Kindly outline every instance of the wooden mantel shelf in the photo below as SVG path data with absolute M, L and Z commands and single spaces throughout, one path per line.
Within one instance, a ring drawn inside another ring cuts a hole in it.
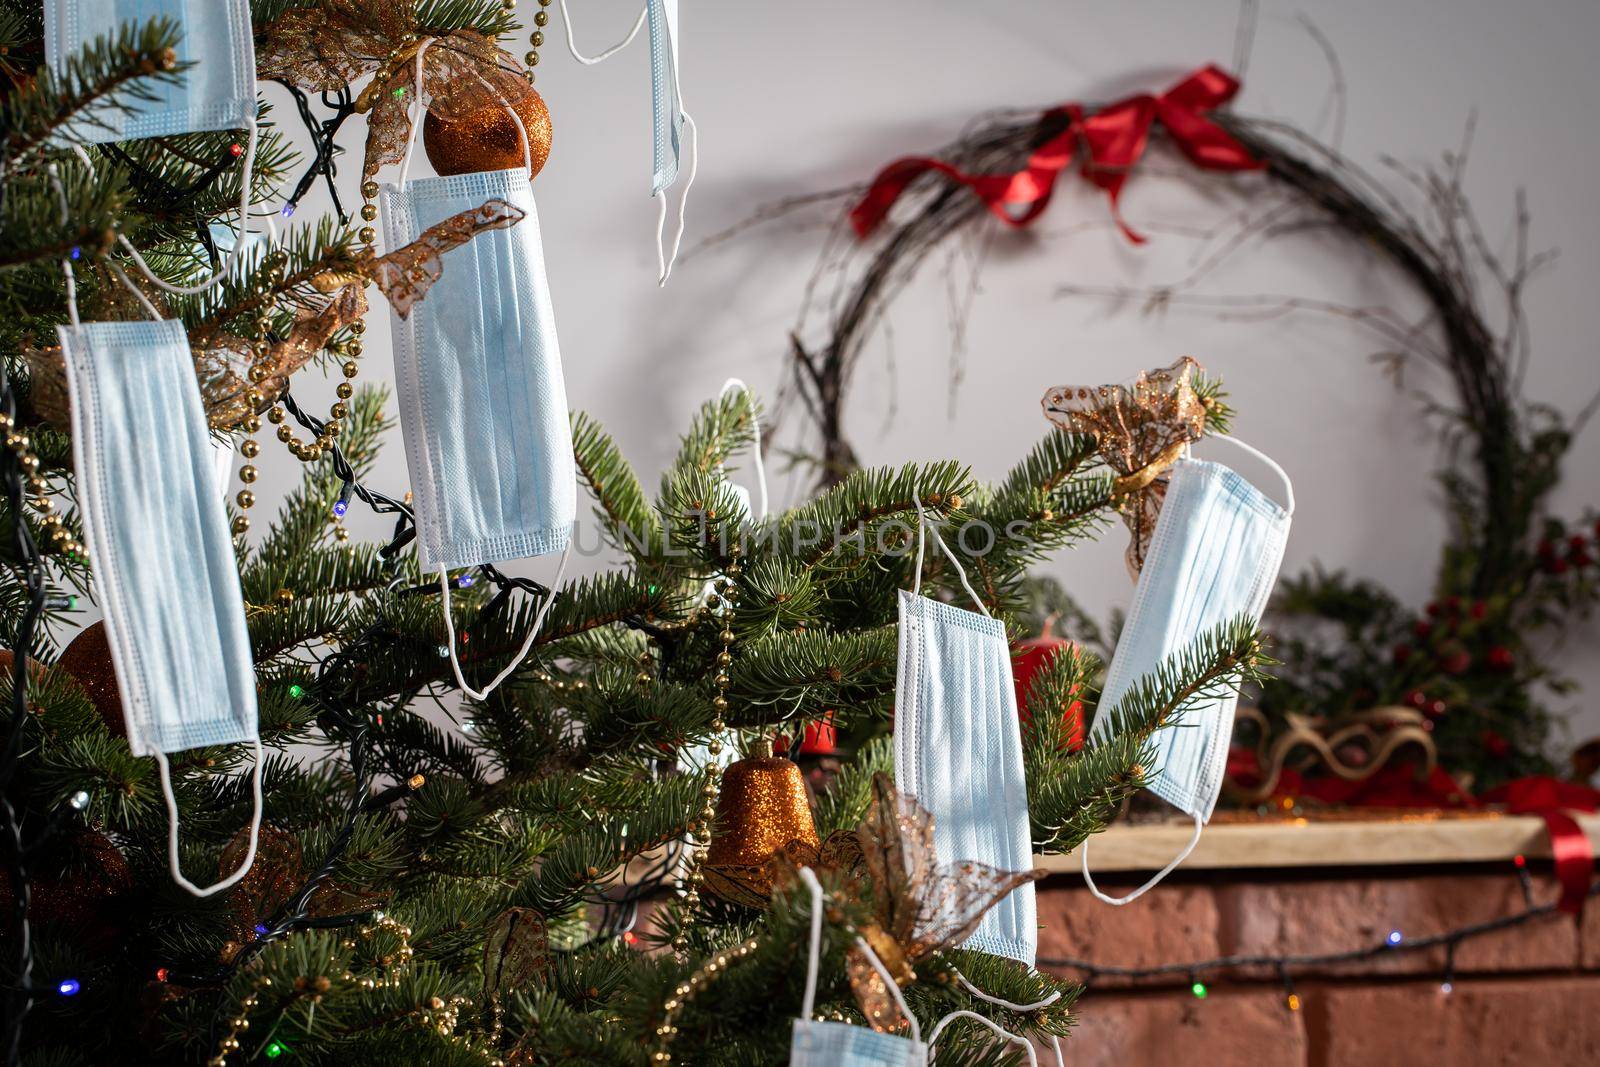
M 1406 865 L 1508 861 L 1519 854 L 1535 859 L 1551 856 L 1543 821 L 1536 816 L 1490 815 L 1415 814 L 1370 818 L 1253 820 L 1248 822 L 1213 821 L 1179 870 Z M 1090 840 L 1091 870 L 1099 872 L 1157 870 L 1178 854 L 1193 832 L 1191 821 L 1117 825 Z M 1035 856 L 1035 865 L 1051 872 L 1078 872 L 1081 863 L 1076 854 Z M 1600 853 L 1600 814 L 1575 816 L 1596 849 Z

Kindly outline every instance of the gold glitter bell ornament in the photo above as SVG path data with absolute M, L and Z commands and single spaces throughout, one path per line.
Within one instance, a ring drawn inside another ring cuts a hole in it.
M 483 171 L 503 170 L 521 166 L 524 157 L 518 128 L 504 106 L 494 102 L 454 120 L 445 120 L 428 111 L 423 126 L 423 142 L 428 159 L 438 174 L 444 176 Z M 529 179 L 539 173 L 549 157 L 553 131 L 551 116 L 540 94 L 530 86 L 523 97 L 511 104 L 527 135 L 530 161 Z
M 760 868 L 792 841 L 800 841 L 814 849 L 820 846 L 801 769 L 793 761 L 773 755 L 770 741 L 761 740 L 752 745 L 749 755 L 729 765 L 723 772 L 716 810 L 716 823 L 704 863 L 709 868 Z

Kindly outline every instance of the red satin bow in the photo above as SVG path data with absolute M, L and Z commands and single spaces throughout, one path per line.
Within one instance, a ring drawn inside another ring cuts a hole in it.
M 1587 835 L 1568 811 L 1595 812 L 1600 806 L 1600 791 L 1575 783 L 1565 782 L 1546 776 L 1532 776 L 1512 781 L 1485 793 L 1481 799 L 1490 804 L 1504 804 L 1508 813 L 1538 815 L 1545 823 L 1551 846 L 1554 872 L 1561 887 L 1560 910 L 1573 915 L 1580 915 L 1588 895 L 1595 857 Z
M 850 220 L 859 237 L 866 238 L 881 222 L 911 182 L 931 169 L 971 188 L 1000 220 L 1017 227 L 1031 223 L 1049 204 L 1058 175 L 1073 161 L 1081 142 L 1084 152 L 1082 174 L 1107 192 L 1115 220 L 1129 240 L 1141 244 L 1145 239 L 1131 230 L 1119 215 L 1118 200 L 1124 182 L 1145 151 L 1152 125 L 1159 120 L 1186 156 L 1201 169 L 1231 171 L 1258 169 L 1264 165 L 1205 114 L 1230 100 L 1241 87 L 1236 79 L 1215 65 L 1206 65 L 1161 95 L 1138 94 L 1088 116 L 1078 103 L 1049 109 L 1041 117 L 1041 123 L 1064 117 L 1069 121 L 1065 130 L 1034 150 L 1023 170 L 1001 175 L 969 175 L 942 161 L 927 157 L 906 157 L 892 162 L 877 175 L 864 197 L 850 212 Z

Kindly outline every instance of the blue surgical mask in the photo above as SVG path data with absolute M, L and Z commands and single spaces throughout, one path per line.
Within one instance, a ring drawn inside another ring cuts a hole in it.
M 58 72 L 98 36 L 117 33 L 122 25 L 142 26 L 159 17 L 176 23 L 182 34 L 175 47 L 177 62 L 194 64 L 171 82 L 145 79 L 142 86 L 152 99 L 119 98 L 127 108 L 106 106 L 92 110 L 96 123 L 76 122 L 68 131 L 72 140 L 93 144 L 202 131 L 242 128 L 253 122 L 256 112 L 253 34 L 248 0 L 47 0 L 45 39 L 48 65 Z
M 498 197 L 527 214 L 510 228 L 487 231 L 443 255 L 443 274 L 406 318 L 392 317 L 398 399 L 418 529 L 419 563 L 424 570 L 466 567 L 564 550 L 576 515 L 576 476 L 555 320 L 546 280 L 535 203 L 524 168 L 425 178 L 383 188 L 382 212 L 389 249 L 415 241 L 423 229 Z
M 1220 464 L 1185 458 L 1176 462 L 1126 622 L 1122 630 L 1091 730 L 1091 738 L 1105 738 L 1113 728 L 1111 711 L 1147 675 L 1169 657 L 1185 649 L 1206 632 L 1240 618 L 1259 621 L 1276 580 L 1288 536 L 1294 504 L 1292 485 L 1280 466 L 1244 443 L 1218 434 L 1211 437 L 1240 446 L 1266 463 L 1284 482 L 1287 507 L 1279 505 L 1232 470 Z M 1095 887 L 1088 871 L 1087 841 L 1081 851 L 1084 875 L 1096 897 L 1113 905 L 1130 902 L 1159 882 L 1192 851 L 1220 793 L 1238 693 L 1236 689 L 1210 694 L 1185 704 L 1170 727 L 1155 732 L 1151 791 L 1195 820 L 1194 836 L 1179 855 L 1145 884 L 1124 898 L 1110 898 Z
M 920 510 L 915 585 L 899 596 L 899 645 L 894 736 L 896 784 L 902 794 L 913 797 L 933 815 L 935 849 L 943 862 L 973 861 L 1011 872 L 1032 868 L 1026 786 L 1009 646 L 1004 625 L 988 615 L 955 558 Z M 1034 892 L 1031 883 L 1014 890 L 989 911 L 964 946 L 1033 965 L 1037 940 Z M 930 534 L 955 568 L 981 615 L 919 595 L 925 535 Z
M 178 321 L 97 323 L 59 327 L 70 392 L 78 502 L 100 597 L 132 753 L 156 758 L 169 812 L 169 860 L 174 879 L 195 895 L 208 895 L 235 884 L 253 863 L 261 814 L 261 760 L 255 679 L 236 560 L 223 502 L 216 489 L 214 454 L 185 330 Z M 188 882 L 178 869 L 178 818 L 166 755 L 179 750 L 249 742 L 255 747 L 254 810 L 246 859 L 231 876 L 204 890 Z
M 665 284 L 678 254 L 684 232 L 687 201 L 698 164 L 698 132 L 693 119 L 684 108 L 681 87 L 679 40 L 678 0 L 648 0 L 647 8 L 650 42 L 653 127 L 652 196 L 658 200 L 657 239 L 659 283 Z M 689 173 L 680 197 L 674 234 L 668 247 L 665 235 L 667 212 L 666 191 L 675 184 L 679 176 L 685 126 L 694 142 Z

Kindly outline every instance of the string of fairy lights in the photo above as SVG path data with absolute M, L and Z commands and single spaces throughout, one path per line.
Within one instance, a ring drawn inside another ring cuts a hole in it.
M 1190 994 L 1197 1000 L 1206 1000 L 1211 989 L 1205 978 L 1238 968 L 1270 968 L 1283 988 L 1285 1009 L 1295 1013 L 1302 1009 L 1302 999 L 1295 986 L 1294 974 L 1342 964 L 1361 962 L 1385 956 L 1444 948 L 1445 956 L 1439 984 L 1440 993 L 1447 996 L 1455 992 L 1456 952 L 1462 943 L 1504 930 L 1519 927 L 1557 913 L 1558 903 L 1537 903 L 1526 857 L 1519 854 L 1512 861 L 1525 906 L 1521 911 L 1437 933 L 1412 937 L 1397 927 L 1391 928 L 1379 941 L 1348 950 L 1299 954 L 1245 954 L 1141 967 L 1124 967 L 1068 957 L 1039 957 L 1037 966 L 1079 971 L 1087 987 L 1099 976 L 1143 980 L 1167 978 L 1187 980 Z M 1600 896 L 1600 881 L 1589 889 L 1588 898 Z

